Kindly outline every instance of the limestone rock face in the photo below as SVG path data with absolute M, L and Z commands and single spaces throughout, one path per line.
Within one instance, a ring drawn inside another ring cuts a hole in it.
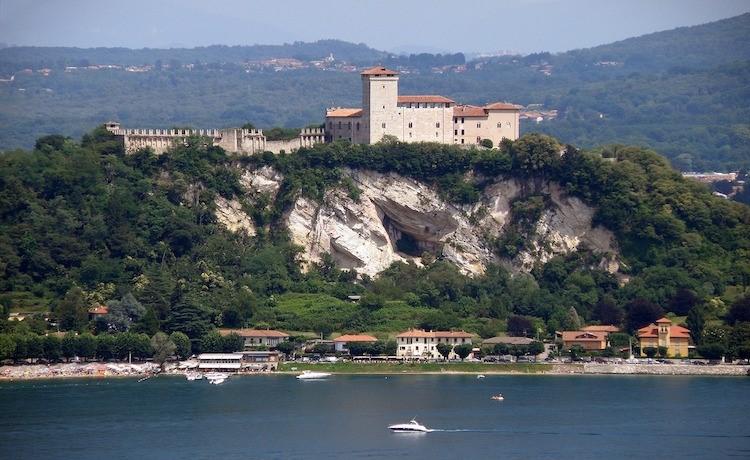
M 423 254 L 428 253 L 452 262 L 464 273 L 470 275 L 483 274 L 489 263 L 503 263 L 514 271 L 529 272 L 537 263 L 544 263 L 556 255 L 571 253 L 582 245 L 604 255 L 601 268 L 614 273 L 619 269 L 616 242 L 611 232 L 600 227 L 592 228 L 593 209 L 577 198 L 567 196 L 556 183 L 539 183 L 532 180 L 510 179 L 498 180 L 486 187 L 478 203 L 470 206 L 457 206 L 442 199 L 434 189 L 418 181 L 397 175 L 358 170 L 344 170 L 361 192 L 356 200 L 341 188 L 327 190 L 322 204 L 300 196 L 284 218 L 293 242 L 303 248 L 303 263 L 319 262 L 324 254 L 329 253 L 340 268 L 355 269 L 358 273 L 375 276 L 396 261 L 412 261 L 421 265 Z M 524 250 L 512 260 L 501 260 L 493 251 L 489 241 L 503 235 L 511 218 L 511 203 L 516 199 L 531 194 L 546 194 L 551 204 L 541 215 Z M 267 194 L 274 198 L 284 177 L 269 167 L 242 173 L 242 184 L 251 199 L 259 194 Z M 237 200 L 217 200 L 217 218 L 232 231 L 252 229 L 252 222 L 242 210 Z
M 216 202 L 216 219 L 229 230 L 236 233 L 243 232 L 249 236 L 254 236 L 256 233 L 255 227 L 249 215 L 244 211 L 240 202 L 236 199 L 227 200 L 226 198 L 217 195 Z

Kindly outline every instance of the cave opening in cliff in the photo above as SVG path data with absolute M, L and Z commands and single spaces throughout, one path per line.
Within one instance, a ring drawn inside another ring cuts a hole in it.
M 404 255 L 412 257 L 422 257 L 425 252 L 437 255 L 441 254 L 442 250 L 442 245 L 441 243 L 425 239 L 419 235 L 404 231 L 403 226 L 393 219 L 387 214 L 383 213 L 382 222 L 385 229 L 389 235 L 395 250 Z M 425 226 L 425 233 L 429 233 L 429 226 Z

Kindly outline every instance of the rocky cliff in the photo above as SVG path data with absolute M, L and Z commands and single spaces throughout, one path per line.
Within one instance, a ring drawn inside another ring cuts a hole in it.
M 568 197 L 556 183 L 541 183 L 531 180 L 508 179 L 498 180 L 486 187 L 478 203 L 470 206 L 457 206 L 443 200 L 434 189 L 420 182 L 394 174 L 382 174 L 370 171 L 346 170 L 346 174 L 361 192 L 356 198 L 341 188 L 329 189 L 321 203 L 302 197 L 297 198 L 291 210 L 286 213 L 284 220 L 293 241 L 304 249 L 303 259 L 306 263 L 319 261 L 324 253 L 330 253 L 339 267 L 374 276 L 396 261 L 412 261 L 420 265 L 424 253 L 450 260 L 463 272 L 470 275 L 482 274 L 489 263 L 503 263 L 515 271 L 529 271 L 538 263 L 544 263 L 554 256 L 573 252 L 581 245 L 604 255 L 602 268 L 615 273 L 618 269 L 616 241 L 610 231 L 600 227 L 592 227 L 593 209 L 574 197 Z M 534 226 L 524 249 L 512 259 L 501 259 L 493 251 L 491 242 L 502 235 L 510 223 L 512 202 L 531 193 L 547 195 L 549 203 Z M 269 167 L 244 173 L 242 183 L 250 200 L 262 193 L 274 197 L 283 178 Z M 217 204 L 217 217 L 230 231 L 244 231 L 252 235 L 254 228 L 236 200 L 218 199 Z

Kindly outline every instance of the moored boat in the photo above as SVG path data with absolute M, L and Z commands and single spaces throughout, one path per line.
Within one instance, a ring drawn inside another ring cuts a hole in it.
M 302 380 L 309 380 L 324 379 L 330 376 L 332 374 L 323 372 L 318 372 L 306 370 L 301 374 L 297 375 L 296 378 Z

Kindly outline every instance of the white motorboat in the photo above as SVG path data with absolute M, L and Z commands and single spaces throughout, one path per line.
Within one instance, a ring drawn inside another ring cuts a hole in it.
M 395 432 L 405 432 L 424 433 L 434 431 L 417 422 L 417 421 L 413 419 L 408 423 L 390 425 L 388 428 Z
M 187 380 L 189 381 L 200 380 L 204 377 L 203 376 L 200 372 L 187 372 L 185 375 Z
M 477 374 L 477 379 L 481 379 L 485 378 L 485 375 L 483 374 L 479 374 L 478 376 Z
M 504 400 L 504 396 L 502 394 L 499 394 L 491 396 L 490 400 L 502 401 Z
M 223 383 L 229 378 L 229 374 L 225 373 L 217 372 L 210 373 L 206 373 L 205 376 L 207 380 L 208 380 L 210 384 L 218 385 Z
M 332 374 L 323 372 L 318 372 L 306 370 L 302 372 L 302 374 L 297 375 L 296 378 L 302 380 L 309 380 L 324 379 L 330 376 Z

